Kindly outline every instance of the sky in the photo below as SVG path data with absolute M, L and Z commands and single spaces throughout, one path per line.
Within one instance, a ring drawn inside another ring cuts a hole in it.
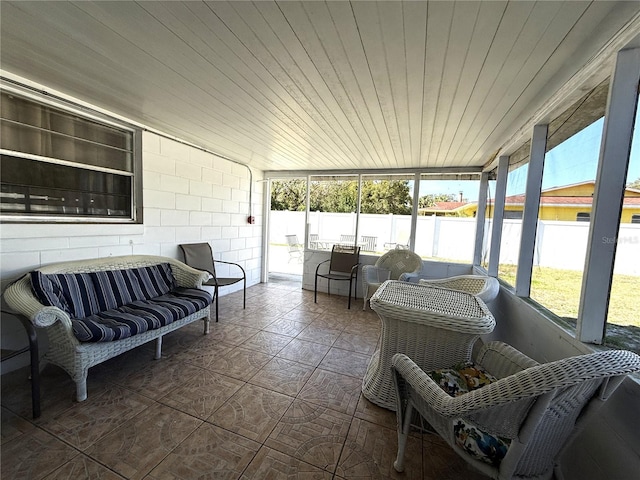
M 546 153 L 543 175 L 542 190 L 554 187 L 595 180 L 597 169 L 604 118 L 603 117 Z M 476 201 L 478 197 L 479 181 L 420 181 L 420 195 L 448 193 L 454 195 L 457 199 L 461 190 L 464 197 L 470 201 Z M 634 133 L 627 179 L 628 183 L 640 178 L 640 109 L 637 110 Z M 510 172 L 507 184 L 507 196 L 524 193 L 526 185 L 527 164 Z M 495 182 L 491 182 L 490 188 L 495 188 Z M 491 191 L 489 196 L 493 197 L 495 192 Z

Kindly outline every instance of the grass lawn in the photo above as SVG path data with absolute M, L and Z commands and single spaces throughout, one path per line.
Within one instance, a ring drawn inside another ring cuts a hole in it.
M 547 267 L 534 267 L 532 277 L 531 298 L 561 317 L 576 318 L 578 314 L 578 308 L 582 283 L 582 271 L 556 269 Z M 614 275 L 610 301 L 608 323 L 624 326 L 633 326 L 640 327 L 640 316 L 637 312 L 640 287 L 640 276 Z M 499 265 L 499 278 L 515 286 L 516 265 Z

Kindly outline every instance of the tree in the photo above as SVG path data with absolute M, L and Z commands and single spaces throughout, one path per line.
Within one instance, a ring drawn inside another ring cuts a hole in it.
M 435 206 L 439 202 L 446 202 L 455 201 L 455 196 L 452 194 L 429 194 L 419 198 L 418 208 L 427 208 Z
M 298 179 L 290 180 L 275 180 L 271 182 L 271 210 L 297 211 L 305 211 L 306 187 L 306 180 Z
M 408 181 L 382 181 L 365 181 L 362 185 L 362 196 L 361 209 L 362 213 L 395 214 L 411 214 L 411 199 L 409 192 Z M 358 194 L 357 189 L 357 182 L 353 180 L 336 181 L 312 181 L 310 185 L 310 211 L 349 213 L 356 211 Z M 273 180 L 271 190 L 271 210 L 305 211 L 306 180 Z
M 381 180 L 383 181 L 365 181 L 362 185 L 361 213 L 394 214 L 407 215 L 411 214 L 411 208 L 412 202 L 408 181 L 392 180 L 394 181 Z
M 628 188 L 636 189 L 640 189 L 640 178 L 639 178 L 634 181 L 628 184 L 627 187 Z

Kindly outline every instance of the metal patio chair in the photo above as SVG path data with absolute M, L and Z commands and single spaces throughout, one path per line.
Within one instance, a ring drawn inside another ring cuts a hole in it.
M 362 250 L 364 251 L 371 252 L 375 252 L 376 250 L 377 240 L 377 236 L 362 236 L 361 238 L 362 246 Z
M 348 246 L 344 245 L 333 245 L 330 259 L 322 262 L 316 267 L 314 293 L 314 303 L 317 303 L 317 298 L 318 278 L 325 278 L 328 282 L 327 292 L 330 296 L 330 289 L 331 281 L 349 281 L 348 307 L 350 310 L 351 302 L 352 285 L 356 284 L 356 289 L 354 293 L 354 299 L 357 299 L 357 272 L 359 265 L 359 259 L 360 247 L 352 245 Z M 320 272 L 321 266 L 328 264 L 328 272 Z
M 208 272 L 212 277 L 202 285 L 214 287 L 214 298 L 216 309 L 216 322 L 218 322 L 219 312 L 219 288 L 232 285 L 241 281 L 243 282 L 243 308 L 246 308 L 246 273 L 242 266 L 236 263 L 213 259 L 213 252 L 209 243 L 198 243 L 194 244 L 183 244 L 179 245 L 184 255 L 185 263 L 194 268 Z M 233 266 L 241 271 L 241 276 L 233 277 L 217 277 L 215 265 L 217 263 L 224 264 Z
M 289 264 L 292 260 L 296 260 L 301 263 L 303 259 L 304 250 L 304 246 L 299 242 L 297 235 L 285 235 L 288 247 L 289 259 Z

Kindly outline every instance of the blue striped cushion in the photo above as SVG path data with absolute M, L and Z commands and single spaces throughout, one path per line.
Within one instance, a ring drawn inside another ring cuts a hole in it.
M 36 296 L 42 304 L 57 307 L 69 314 L 71 318 L 84 318 L 107 310 L 114 309 L 135 301 L 148 299 L 164 295 L 177 286 L 168 262 L 156 265 L 131 269 L 85 273 L 43 274 L 38 271 L 31 272 L 32 288 Z
M 170 292 L 176 285 L 169 263 L 164 263 L 157 265 L 132 269 L 96 272 L 89 273 L 95 286 L 96 298 L 99 308 L 95 313 L 120 307 L 135 301 L 154 298 Z
M 53 274 L 46 275 L 34 270 L 31 274 L 32 289 L 38 299 L 43 305 L 54 306 L 59 308 L 68 313 L 71 318 L 81 318 L 99 311 L 95 290 L 89 274 L 85 273 Z
M 122 306 L 80 319 L 72 319 L 73 331 L 77 339 L 82 342 L 103 342 L 127 338 L 134 335 L 162 327 L 204 308 L 211 303 L 211 296 L 206 290 L 178 288 L 171 292 L 148 300 L 137 300 Z

